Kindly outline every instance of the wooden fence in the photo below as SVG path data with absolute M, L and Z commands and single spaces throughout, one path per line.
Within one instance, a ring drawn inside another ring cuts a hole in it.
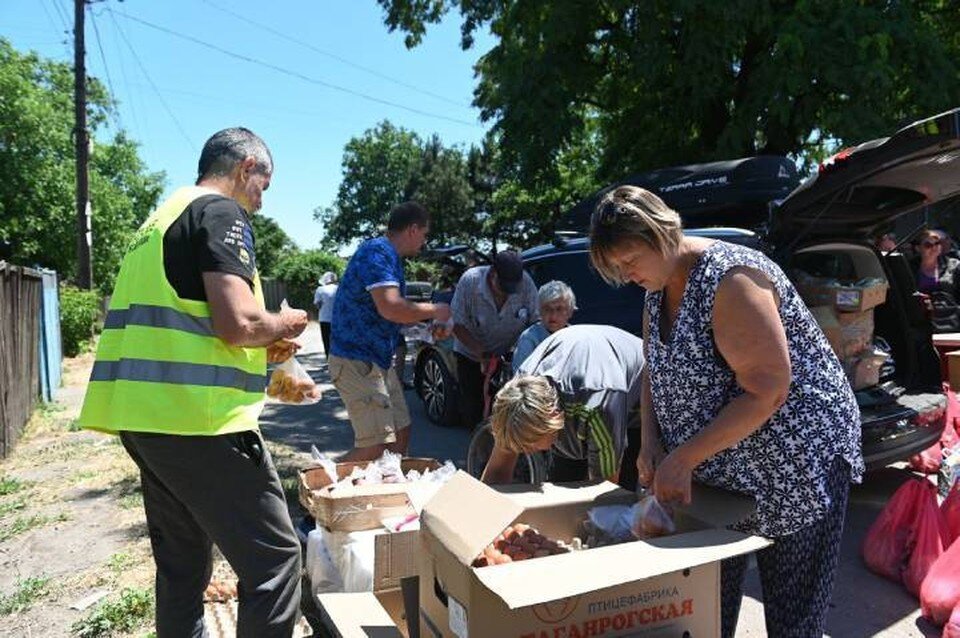
M 40 395 L 39 346 L 41 319 L 42 278 L 39 272 L 0 261 L 0 458 L 5 458 L 9 454 L 20 435 Z

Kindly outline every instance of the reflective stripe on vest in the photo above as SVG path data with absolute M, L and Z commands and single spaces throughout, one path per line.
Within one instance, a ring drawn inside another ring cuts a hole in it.
M 126 309 L 115 309 L 109 311 L 104 323 L 104 329 L 122 329 L 129 325 L 137 325 L 173 329 L 205 336 L 215 336 L 211 319 L 207 317 L 197 317 L 171 308 L 159 306 L 138 304 L 132 304 Z
M 114 381 L 121 380 L 233 388 L 249 392 L 262 392 L 267 382 L 266 375 L 250 374 L 236 368 L 204 364 L 169 362 L 140 359 L 123 359 L 119 361 L 95 361 L 90 381 Z

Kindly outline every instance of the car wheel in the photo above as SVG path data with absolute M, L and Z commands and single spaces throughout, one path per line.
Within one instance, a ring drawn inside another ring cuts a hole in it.
M 491 455 L 494 447 L 494 439 L 489 420 L 486 420 L 476 427 L 470 441 L 467 454 L 467 472 L 479 480 Z M 546 481 L 546 463 L 545 454 L 541 453 L 520 455 L 514 471 L 513 483 L 538 484 Z
M 439 426 L 452 427 L 458 424 L 457 399 L 457 391 L 454 379 L 441 357 L 434 352 L 427 352 L 418 364 L 416 378 L 417 391 L 423 402 L 428 419 Z

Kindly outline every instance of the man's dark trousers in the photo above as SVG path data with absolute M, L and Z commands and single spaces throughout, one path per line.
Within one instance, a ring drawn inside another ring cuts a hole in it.
M 238 576 L 238 638 L 290 638 L 296 621 L 301 592 L 301 546 L 291 523 L 279 477 L 258 432 L 248 431 L 215 436 L 185 436 L 127 432 L 119 434 L 123 445 L 139 467 L 148 528 L 156 566 L 156 629 L 158 638 L 199 638 L 204 636 L 202 598 L 212 571 L 212 543 L 216 543 Z

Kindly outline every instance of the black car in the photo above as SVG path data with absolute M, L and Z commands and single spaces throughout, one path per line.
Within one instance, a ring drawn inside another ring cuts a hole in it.
M 820 166 L 819 173 L 777 201 L 767 202 L 769 212 L 760 234 L 735 228 L 691 229 L 688 233 L 751 245 L 771 254 L 789 276 L 801 271 L 844 280 L 883 278 L 890 284 L 885 303 L 875 308 L 875 335 L 889 345 L 891 364 L 882 384 L 856 392 L 861 412 L 864 458 L 869 469 L 905 459 L 937 442 L 945 424 L 946 402 L 941 385 L 939 361 L 932 344 L 932 328 L 906 257 L 898 252 L 882 254 L 874 247 L 873 236 L 905 216 L 922 213 L 927 207 L 955 203 L 960 194 L 960 108 L 904 127 L 892 136 L 846 149 Z M 588 264 L 588 239 L 569 235 L 586 232 L 585 205 L 573 208 L 567 224 L 568 233 L 551 244 L 524 250 L 524 261 L 538 286 L 551 279 L 562 279 L 574 289 L 579 307 L 572 322 L 612 324 L 639 335 L 644 291 L 633 285 L 615 289 L 604 283 Z M 656 171 L 670 184 L 684 183 L 687 201 L 698 207 L 691 212 L 684 209 L 683 202 L 666 197 L 691 227 L 704 218 L 697 211 L 709 210 L 709 222 L 757 221 L 755 200 L 783 191 L 786 183 L 797 178 L 783 168 L 790 160 L 765 158 L 749 164 L 745 160 Z M 751 166 L 750 180 L 740 179 L 741 189 L 717 190 L 716 185 L 725 181 L 716 173 L 725 165 L 744 174 L 744 166 Z M 448 367 L 442 371 L 448 392 L 432 400 L 446 410 L 456 409 L 456 378 Z M 421 360 L 439 366 L 443 357 L 434 350 L 421 351 Z M 662 189 L 646 175 L 629 179 L 659 193 Z M 595 202 L 599 194 L 584 201 Z M 729 205 L 718 203 L 725 196 Z

